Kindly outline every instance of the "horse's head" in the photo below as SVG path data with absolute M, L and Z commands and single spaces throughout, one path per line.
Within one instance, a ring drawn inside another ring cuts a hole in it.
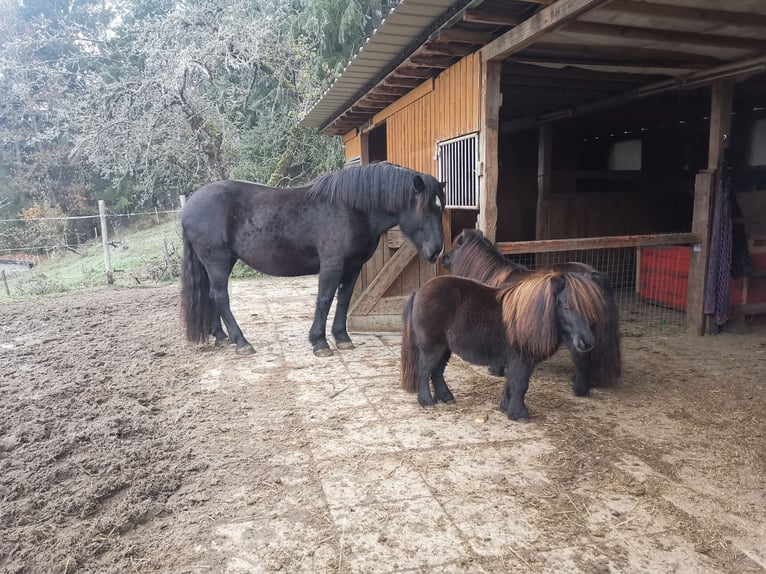
M 415 245 L 424 260 L 435 263 L 444 251 L 444 240 L 442 222 L 442 216 L 445 204 L 444 185 L 428 174 L 415 174 L 413 179 L 414 201 L 410 208 L 401 212 L 399 218 L 399 224 L 402 231 Z
M 484 236 L 481 230 L 475 229 L 465 229 L 453 239 L 451 250 L 445 254 L 441 262 L 447 270 L 450 270 L 454 262 L 458 257 L 460 253 L 465 246 L 480 242 L 486 244 L 486 248 L 491 250 L 494 249 L 491 243 Z
M 552 278 L 553 288 L 556 293 L 557 317 L 557 326 L 559 333 L 559 339 L 576 352 L 584 353 L 592 350 L 595 343 L 595 338 L 592 327 L 600 310 L 603 310 L 603 297 L 598 284 L 590 278 L 571 274 L 557 274 Z

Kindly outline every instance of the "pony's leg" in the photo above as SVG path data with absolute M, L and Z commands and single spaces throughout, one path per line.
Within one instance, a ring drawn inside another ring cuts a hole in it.
M 506 382 L 504 389 L 500 407 L 502 411 L 506 413 L 509 418 L 521 422 L 527 422 L 529 417 L 524 398 L 529 386 L 529 380 L 536 364 L 528 359 L 517 357 L 507 362 L 505 366 Z
M 445 354 L 440 363 L 431 373 L 431 379 L 433 384 L 435 399 L 446 403 L 451 403 L 455 402 L 455 398 L 449 389 L 444 378 L 444 371 L 451 356 L 451 351 L 448 350 Z
M 314 320 L 309 333 L 309 338 L 315 355 L 324 357 L 333 355 L 326 338 L 326 320 L 336 291 L 341 282 L 343 263 L 342 258 L 335 258 L 323 261 L 320 265 L 319 282 Z
M 228 291 L 228 275 L 229 269 L 225 266 L 215 266 L 211 265 L 208 269 L 208 273 L 210 280 L 210 296 L 214 303 L 225 325 L 231 341 L 235 343 L 236 347 L 236 352 L 240 354 L 251 354 L 255 352 L 252 346 L 245 338 L 230 309 L 230 305 Z
M 504 365 L 490 365 L 487 369 L 489 374 L 493 376 L 497 376 L 501 377 L 504 376 Z
M 336 345 L 340 349 L 353 349 L 354 346 L 347 331 L 347 317 L 348 309 L 355 285 L 361 270 L 361 266 L 359 269 L 343 275 L 338 291 L 336 309 L 332 327 L 332 332 Z
M 572 378 L 572 387 L 573 393 L 577 396 L 585 396 L 589 395 L 591 384 L 591 372 L 592 358 L 591 353 L 582 353 L 571 350 L 571 354 L 575 365 L 575 373 Z

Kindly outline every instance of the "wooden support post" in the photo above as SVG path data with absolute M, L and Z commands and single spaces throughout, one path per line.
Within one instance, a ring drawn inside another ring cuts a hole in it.
M 700 239 L 700 244 L 692 246 L 687 296 L 687 326 L 690 333 L 703 335 L 706 329 L 706 321 L 704 313 L 704 301 L 709 255 L 710 226 L 712 222 L 712 211 L 718 167 L 729 138 L 731 119 L 733 92 L 733 80 L 721 80 L 712 85 L 708 162 L 708 167 L 697 175 L 695 182 L 695 189 L 692 230 Z
M 535 237 L 539 240 L 550 238 L 550 231 L 548 223 L 549 199 L 551 187 L 552 153 L 553 123 L 549 122 L 540 125 L 538 139 L 538 174 L 537 178 L 538 188 L 538 194 Z
M 104 256 L 104 262 L 107 281 L 108 285 L 113 285 L 113 275 L 111 267 L 110 258 L 108 239 L 108 233 L 106 217 L 106 208 L 104 200 L 98 200 L 101 229 L 102 241 Z
M 11 297 L 11 293 L 7 282 L 7 279 L 5 270 L 0 270 L 0 276 L 1 276 L 5 291 L 9 299 Z
M 479 194 L 479 212 L 477 220 L 477 226 L 490 241 L 494 242 L 496 237 L 497 223 L 498 148 L 499 116 L 501 101 L 500 81 L 502 62 L 496 61 L 482 61 L 480 82 L 479 139 L 479 161 L 480 165 Z

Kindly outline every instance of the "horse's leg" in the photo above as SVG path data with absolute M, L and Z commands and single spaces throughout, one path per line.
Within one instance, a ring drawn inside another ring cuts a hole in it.
M 592 357 L 590 352 L 586 353 L 582 353 L 572 350 L 571 353 L 575 367 L 575 373 L 572 378 L 572 387 L 573 393 L 577 396 L 585 396 L 589 395 L 591 384 L 591 373 Z
M 226 327 L 230 340 L 236 344 L 236 352 L 240 354 L 251 354 L 255 352 L 252 346 L 245 338 L 230 309 L 230 305 L 228 291 L 228 277 L 230 269 L 227 265 L 211 265 L 207 268 L 210 281 L 210 296 L 213 301 L 218 312 Z
M 502 411 L 506 413 L 509 418 L 521 422 L 527 422 L 529 417 L 524 398 L 529 386 L 529 380 L 536 364 L 531 360 L 526 358 L 515 356 L 508 361 L 505 366 L 506 383 L 504 389 L 500 407 Z
M 214 301 L 211 299 L 209 308 L 210 318 L 210 323 L 213 327 L 211 332 L 215 340 L 213 344 L 217 347 L 224 345 L 225 341 L 227 340 L 227 336 L 223 328 L 220 314 Z
M 209 324 L 213 326 L 211 333 L 214 338 L 214 345 L 217 347 L 223 346 L 225 342 L 229 339 L 223 328 L 221 320 L 221 315 L 215 300 L 211 297 L 209 301 L 209 309 L 208 309 L 210 316 Z M 232 260 L 228 270 L 227 277 L 230 275 L 236 261 L 236 258 L 232 258 Z
M 320 267 L 318 291 L 314 320 L 309 333 L 309 338 L 315 355 L 324 357 L 333 355 L 326 338 L 326 321 L 334 297 L 342 278 L 343 260 L 337 257 L 320 262 Z
M 431 373 L 431 379 L 433 383 L 435 400 L 447 403 L 451 403 L 455 402 L 455 398 L 449 389 L 444 378 L 444 371 L 451 356 L 451 351 L 448 350 L 443 357 L 441 362 L 437 366 Z
M 502 365 L 489 365 L 487 369 L 489 374 L 493 376 L 498 376 L 500 377 L 504 376 L 504 366 Z
M 332 327 L 332 332 L 336 345 L 340 349 L 353 349 L 354 346 L 347 331 L 347 317 L 348 309 L 355 285 L 362 267 L 354 271 L 347 273 L 342 276 L 340 285 L 338 289 L 336 309 Z

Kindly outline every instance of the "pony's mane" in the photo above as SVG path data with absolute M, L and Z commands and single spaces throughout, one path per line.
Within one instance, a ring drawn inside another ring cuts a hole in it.
M 554 278 L 561 277 L 564 281 L 564 290 L 572 310 L 582 315 L 593 325 L 601 324 L 606 313 L 606 303 L 601 288 L 592 278 L 574 273 L 545 270 L 524 277 L 520 282 L 497 292 L 501 301 L 503 317 L 510 344 L 539 361 L 553 354 L 559 346 L 556 316 L 557 308 L 556 299 L 558 294 L 554 289 Z
M 365 213 L 377 210 L 382 210 L 392 213 L 405 209 L 412 205 L 414 200 L 414 177 L 420 176 L 429 193 L 438 193 L 431 181 L 438 187 L 436 180 L 431 177 L 397 165 L 386 162 L 382 162 L 359 166 L 354 166 L 321 176 L 310 185 L 309 194 L 310 199 L 321 199 L 336 204 L 341 204 Z
M 481 235 L 477 232 L 467 230 L 462 232 L 463 241 L 454 251 L 450 266 L 450 273 L 458 276 L 469 277 L 492 286 L 499 287 L 508 281 L 511 275 L 520 271 L 528 271 L 523 266 L 517 265 L 508 261 Z

